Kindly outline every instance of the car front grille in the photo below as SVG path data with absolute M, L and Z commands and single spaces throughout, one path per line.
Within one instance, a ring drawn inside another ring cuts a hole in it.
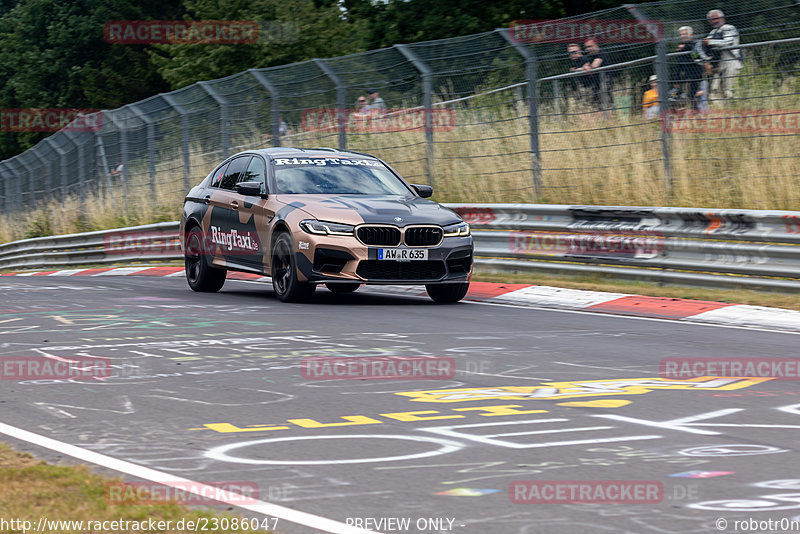
M 441 227 L 431 226 L 427 226 L 425 227 L 410 227 L 405 229 L 404 240 L 406 245 L 410 247 L 421 246 L 436 246 L 443 240 L 443 231 Z
M 401 233 L 399 228 L 383 226 L 362 226 L 357 229 L 357 236 L 360 241 L 366 245 L 377 246 L 387 246 L 394 247 L 399 245 L 401 240 Z
M 356 273 L 360 276 L 368 280 L 437 280 L 443 277 L 446 273 L 446 268 L 443 261 L 414 261 L 404 262 L 373 260 L 364 260 L 359 263 Z

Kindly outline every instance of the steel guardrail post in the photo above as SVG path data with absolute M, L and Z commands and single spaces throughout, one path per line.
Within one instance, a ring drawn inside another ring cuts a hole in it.
M 135 116 L 145 123 L 146 127 L 147 148 L 148 156 L 148 161 L 149 181 L 152 198 L 155 202 L 156 196 L 156 181 L 155 158 L 155 128 L 154 121 L 138 108 L 139 103 L 123 106 L 129 108 L 133 112 Z
M 435 183 L 435 162 L 433 122 L 433 73 L 429 66 L 423 61 L 405 44 L 397 44 L 393 46 L 421 73 L 422 79 L 423 101 L 423 110 L 425 121 L 426 155 L 426 173 L 428 185 L 433 187 Z
M 2 204 L 4 208 L 3 214 L 9 214 L 10 202 L 9 203 L 11 184 L 11 180 L 9 176 L 10 172 L 7 168 L 7 162 L 3 160 L 0 164 L 0 182 L 2 182 Z
M 340 76 L 322 59 L 314 58 L 313 61 L 328 78 L 333 82 L 336 87 L 336 120 L 338 135 L 338 150 L 346 150 L 347 146 L 347 116 L 346 87 Z
M 655 41 L 655 49 L 656 53 L 654 65 L 658 82 L 657 84 L 660 118 L 669 110 L 670 75 L 668 62 L 667 45 L 666 38 L 662 30 L 654 30 L 650 23 L 654 22 L 644 14 L 639 5 L 625 3 L 624 7 L 641 23 L 647 28 Z M 664 189 L 665 195 L 664 204 L 668 205 L 673 197 L 674 189 L 671 156 L 671 136 L 665 121 L 661 121 L 660 136 L 664 174 Z
M 41 143 L 41 141 L 31 149 L 31 153 L 41 165 L 41 170 L 42 168 L 44 176 L 43 197 L 43 204 L 46 204 L 52 190 L 50 171 L 48 161 L 39 154 L 37 150 Z M 36 197 L 35 192 L 35 185 L 32 173 L 31 180 L 31 193 L 34 198 Z M 34 200 L 34 209 L 37 203 Z
M 280 94 L 276 86 L 269 80 L 267 76 L 262 70 L 252 69 L 247 70 L 256 80 L 260 84 L 271 94 L 272 136 L 272 145 L 279 148 L 281 145 L 280 125 L 281 121 L 280 102 Z
M 187 191 L 191 188 L 191 164 L 189 144 L 189 126 L 188 113 L 184 107 L 176 101 L 176 99 L 170 93 L 163 93 L 158 95 L 181 116 L 181 139 L 183 162 L 183 174 L 184 190 Z
M 513 49 L 524 58 L 527 84 L 529 135 L 529 146 L 531 154 L 531 159 L 534 196 L 538 198 L 541 192 L 542 184 L 541 158 L 539 140 L 538 105 L 539 100 L 538 91 L 538 82 L 537 61 L 535 53 L 522 43 L 515 41 L 511 36 L 508 27 L 496 30 Z
M 59 147 L 53 139 L 53 135 L 43 139 L 59 157 L 59 172 L 60 176 L 62 199 L 67 193 L 67 183 L 66 160 L 66 152 Z
M 204 81 L 200 81 L 196 84 L 207 93 L 218 105 L 220 112 L 221 148 L 222 154 L 222 159 L 228 158 L 230 147 L 230 133 L 229 129 L 230 125 L 229 116 L 228 103 L 227 99 L 220 95 L 210 86 L 209 82 Z

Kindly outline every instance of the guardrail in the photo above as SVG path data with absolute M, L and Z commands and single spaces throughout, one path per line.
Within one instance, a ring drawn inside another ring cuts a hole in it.
M 708 286 L 800 291 L 800 212 L 686 208 L 589 206 L 516 204 L 447 204 L 472 225 L 476 241 L 476 265 L 488 269 L 517 272 L 598 273 L 617 278 Z
M 0 269 L 23 269 L 65 267 L 81 265 L 183 260 L 178 237 L 179 222 L 166 222 L 132 227 L 56 236 L 41 237 L 17 241 L 0 245 Z
M 457 212 L 472 226 L 476 245 L 476 266 L 482 269 L 512 272 L 530 272 L 603 274 L 615 278 L 731 288 L 735 287 L 800 292 L 800 212 L 704 209 L 516 204 L 444 204 Z M 119 229 L 31 239 L 0 245 L 0 269 L 50 268 L 94 264 L 183 260 L 179 244 L 177 221 Z

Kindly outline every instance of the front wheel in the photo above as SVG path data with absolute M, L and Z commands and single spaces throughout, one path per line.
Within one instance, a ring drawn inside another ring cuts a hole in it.
M 469 287 L 469 282 L 464 283 L 432 284 L 425 285 L 426 290 L 430 298 L 437 303 L 454 303 L 463 299 L 467 294 Z
M 284 302 L 299 302 L 309 300 L 316 289 L 316 285 L 298 280 L 297 271 L 292 241 L 290 235 L 284 232 L 277 236 L 272 247 L 271 262 L 271 273 L 274 292 L 277 298 Z
M 350 283 L 344 282 L 346 283 L 325 283 L 327 289 L 334 293 L 351 293 L 355 291 L 359 288 L 361 284 L 356 282 Z
M 186 243 L 185 254 L 185 269 L 187 281 L 192 290 L 199 292 L 216 292 L 220 290 L 225 282 L 227 270 L 214 267 L 209 264 L 209 252 L 206 247 L 202 232 L 199 227 L 195 227 L 190 230 Z

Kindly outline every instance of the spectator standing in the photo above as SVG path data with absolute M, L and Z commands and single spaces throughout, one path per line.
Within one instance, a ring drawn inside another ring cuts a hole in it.
M 650 120 L 657 119 L 659 116 L 660 108 L 658 99 L 657 76 L 652 74 L 648 79 L 650 88 L 644 93 L 642 103 L 643 115 L 646 120 Z
M 367 95 L 371 101 L 365 110 L 373 114 L 381 115 L 385 114 L 386 109 L 386 105 L 383 99 L 380 97 L 378 89 L 367 89 Z
M 588 61 L 584 55 L 580 45 L 576 43 L 569 43 L 567 46 L 567 72 L 585 72 L 584 66 Z M 569 78 L 568 83 L 572 90 L 577 92 L 588 86 L 589 81 L 586 76 L 577 76 Z
M 727 99 L 733 98 L 734 94 L 733 86 L 739 71 L 742 67 L 741 58 L 741 51 L 737 48 L 721 50 L 726 47 L 734 47 L 739 45 L 739 34 L 737 29 L 731 24 L 726 23 L 723 12 L 718 9 L 713 9 L 707 13 L 707 18 L 713 29 L 703 41 L 705 52 L 710 58 L 713 76 L 711 83 L 711 93 L 720 93 Z
M 109 172 L 109 176 L 111 177 L 122 176 L 124 170 L 124 166 L 121 160 L 117 160 L 116 164 L 114 169 Z
M 283 118 L 284 117 L 280 117 L 279 120 L 279 135 L 282 137 L 287 135 L 291 135 L 291 131 L 288 126 L 288 125 Z
M 583 70 L 590 74 L 587 81 L 587 85 L 593 90 L 595 102 L 601 110 L 612 107 L 612 97 L 611 92 L 612 86 L 610 74 L 606 72 L 592 73 L 592 71 L 601 67 L 608 66 L 610 63 L 605 53 L 600 48 L 598 43 L 593 37 L 584 42 L 584 47 L 586 51 L 586 62 L 583 66 Z
M 696 110 L 698 109 L 697 97 L 696 97 L 703 75 L 701 60 L 701 42 L 694 39 L 692 26 L 684 26 L 678 29 L 679 37 L 681 41 L 677 48 L 677 52 L 689 52 L 678 57 L 673 74 L 673 85 L 679 89 L 679 94 L 685 94 L 690 104 L 691 109 Z

